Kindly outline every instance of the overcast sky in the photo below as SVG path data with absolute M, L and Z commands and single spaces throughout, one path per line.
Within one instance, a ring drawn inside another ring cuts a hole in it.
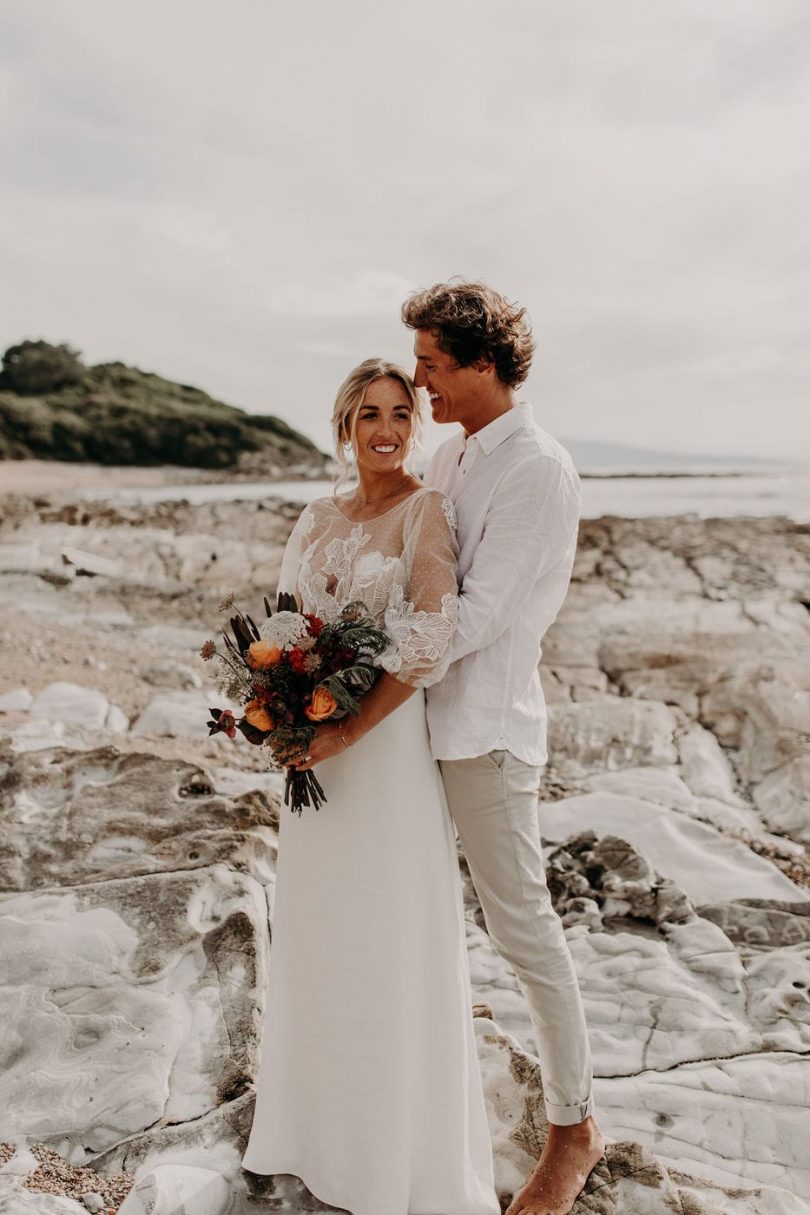
M 197 386 L 243 408 L 279 414 L 326 446 L 334 389 L 354 363 L 374 353 L 410 364 L 411 337 L 398 320 L 406 291 L 455 275 L 482 279 L 529 306 L 539 347 L 525 395 L 553 434 L 660 448 L 810 457 L 810 237 L 810 4 L 805 0 L 430 0 L 315 2 L 144 0 L 123 5 L 104 0 L 4 0 L 0 22 L 0 204 L 0 346 L 28 337 L 70 342 L 91 362 L 119 359 Z

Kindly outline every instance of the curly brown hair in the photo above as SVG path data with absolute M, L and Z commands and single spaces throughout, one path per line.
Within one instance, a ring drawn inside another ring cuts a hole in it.
M 468 366 L 482 358 L 491 360 L 501 381 L 513 389 L 524 382 L 529 372 L 535 348 L 530 322 L 525 308 L 513 303 L 484 283 L 454 280 L 413 292 L 402 306 L 402 320 L 410 329 L 434 331 L 439 348 L 452 356 L 460 366 Z

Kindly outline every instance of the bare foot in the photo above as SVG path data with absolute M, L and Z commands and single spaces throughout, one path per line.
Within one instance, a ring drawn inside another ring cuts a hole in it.
M 548 1139 L 536 1169 L 522 1190 L 514 1198 L 505 1215 L 569 1215 L 591 1172 L 604 1153 L 604 1139 L 594 1119 L 588 1116 L 583 1122 L 570 1126 L 549 1125 Z

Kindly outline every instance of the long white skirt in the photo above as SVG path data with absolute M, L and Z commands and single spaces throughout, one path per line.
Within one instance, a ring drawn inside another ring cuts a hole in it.
M 437 767 L 430 755 L 422 692 L 416 694 L 349 750 L 316 769 L 329 801 L 318 813 L 305 809 L 300 819 L 283 806 L 267 998 L 255 1115 L 242 1167 L 259 1174 L 294 1174 L 321 1200 L 357 1215 L 498 1215 L 490 1142 L 473 1035 L 461 889 L 453 833 Z

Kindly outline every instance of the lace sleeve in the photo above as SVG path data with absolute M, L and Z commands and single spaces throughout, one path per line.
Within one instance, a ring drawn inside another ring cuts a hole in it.
M 283 554 L 277 589 L 279 593 L 285 592 L 294 595 L 300 599 L 297 585 L 301 554 L 307 538 L 311 532 L 314 524 L 314 514 L 311 506 L 307 506 L 299 517 L 290 534 Z
M 450 660 L 450 646 L 458 610 L 457 553 L 453 504 L 438 491 L 430 490 L 418 495 L 407 520 L 403 557 L 406 573 L 406 585 L 394 584 L 385 614 L 384 627 L 392 638 L 393 646 L 380 658 L 380 665 L 402 682 L 417 687 L 425 687 L 442 679 Z

